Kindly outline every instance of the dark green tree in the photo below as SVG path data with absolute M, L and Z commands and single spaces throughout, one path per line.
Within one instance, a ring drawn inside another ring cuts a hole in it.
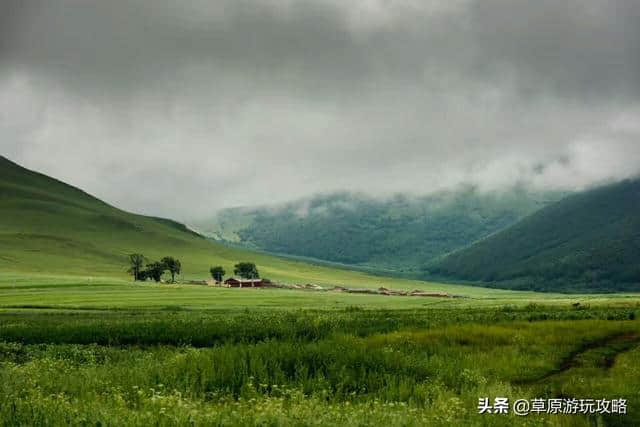
M 134 275 L 134 281 L 141 280 L 145 280 L 141 274 L 144 263 L 148 261 L 143 255 L 138 253 L 134 253 L 129 255 L 129 259 L 130 267 L 128 272 Z
M 239 262 L 234 267 L 234 274 L 242 278 L 249 279 L 255 279 L 259 278 L 259 273 L 257 268 L 255 264 L 250 262 Z
M 167 257 L 162 258 L 161 263 L 163 263 L 168 271 L 169 271 L 172 277 L 171 281 L 175 284 L 175 276 L 176 274 L 180 274 L 181 268 L 181 264 L 179 260 L 174 258 L 170 256 L 165 256 Z
M 216 266 L 210 268 L 210 271 L 212 278 L 218 282 L 221 282 L 226 272 L 222 266 Z
M 147 277 L 151 277 L 155 282 L 160 282 L 162 276 L 167 269 L 166 265 L 162 262 L 155 262 L 147 264 L 146 272 Z

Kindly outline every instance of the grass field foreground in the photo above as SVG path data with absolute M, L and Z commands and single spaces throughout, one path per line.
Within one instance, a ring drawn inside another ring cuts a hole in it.
M 269 289 L 225 289 L 193 285 L 139 284 L 116 278 L 5 273 L 0 276 L 0 419 L 4 425 L 239 425 L 281 425 L 364 426 L 385 424 L 407 426 L 432 425 L 637 425 L 640 421 L 640 320 L 640 298 L 636 295 L 571 295 L 522 293 L 449 285 L 448 291 L 465 294 L 467 298 L 428 298 L 349 294 L 321 291 Z M 627 415 L 568 415 L 532 414 L 527 417 L 477 413 L 479 397 L 522 399 L 569 397 L 603 399 L 627 399 Z
M 0 316 L 0 417 L 6 425 L 376 425 L 513 425 L 636 425 L 640 420 L 640 369 L 640 323 L 635 318 L 638 306 L 574 309 L 552 306 L 519 308 L 381 310 L 350 307 L 342 310 L 173 311 L 165 310 L 129 310 L 3 311 Z M 478 398 L 482 397 L 539 398 L 570 396 L 578 398 L 625 398 L 629 402 L 628 415 L 561 415 L 533 414 L 525 418 L 512 415 L 477 415 Z

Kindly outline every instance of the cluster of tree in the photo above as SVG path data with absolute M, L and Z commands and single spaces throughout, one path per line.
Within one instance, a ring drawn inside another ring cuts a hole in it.
M 239 262 L 234 267 L 234 275 L 238 276 L 245 279 L 256 279 L 260 277 L 258 270 L 255 264 L 251 262 Z M 226 273 L 225 269 L 221 266 L 215 266 L 210 268 L 210 272 L 213 279 L 218 282 L 222 281 Z
M 181 272 L 181 264 L 179 260 L 169 256 L 164 257 L 159 261 L 150 262 L 144 255 L 137 253 L 129 254 L 129 261 L 130 267 L 128 272 L 131 273 L 136 281 L 143 281 L 150 279 L 160 283 L 163 274 L 168 271 L 171 275 L 171 282 L 175 283 L 175 276 Z M 254 262 L 239 262 L 234 267 L 234 275 L 246 279 L 256 279 L 260 277 L 258 270 Z M 222 281 L 226 273 L 225 269 L 221 266 L 210 267 L 210 272 L 213 279 L 219 282 Z
M 168 271 L 171 275 L 171 283 L 175 282 L 175 276 L 181 272 L 181 264 L 179 260 L 170 256 L 163 257 L 160 261 L 149 262 L 145 256 L 138 253 L 128 255 L 130 266 L 128 272 L 131 273 L 136 281 L 144 281 L 148 279 L 151 279 L 159 283 L 163 274 Z

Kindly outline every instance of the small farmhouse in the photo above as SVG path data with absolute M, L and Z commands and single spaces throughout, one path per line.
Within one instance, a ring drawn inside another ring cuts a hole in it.
M 224 286 L 233 288 L 235 287 L 239 288 L 250 287 L 262 287 L 267 284 L 261 279 L 244 279 L 240 278 L 240 279 L 232 277 L 224 281 Z

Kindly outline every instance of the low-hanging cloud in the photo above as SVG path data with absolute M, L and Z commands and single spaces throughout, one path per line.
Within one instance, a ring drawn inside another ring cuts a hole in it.
M 346 190 L 382 195 L 404 192 L 423 194 L 471 182 L 482 189 L 497 190 L 519 183 L 542 189 L 577 189 L 638 174 L 640 155 L 640 5 L 636 0 L 616 0 L 605 4 L 595 0 L 474 0 L 438 1 L 236 0 L 175 2 L 168 0 L 103 1 L 69 0 L 8 0 L 0 17 L 0 137 L 2 153 L 23 164 L 61 178 L 122 207 L 139 212 L 187 219 L 206 215 L 220 207 L 280 202 L 314 193 Z

